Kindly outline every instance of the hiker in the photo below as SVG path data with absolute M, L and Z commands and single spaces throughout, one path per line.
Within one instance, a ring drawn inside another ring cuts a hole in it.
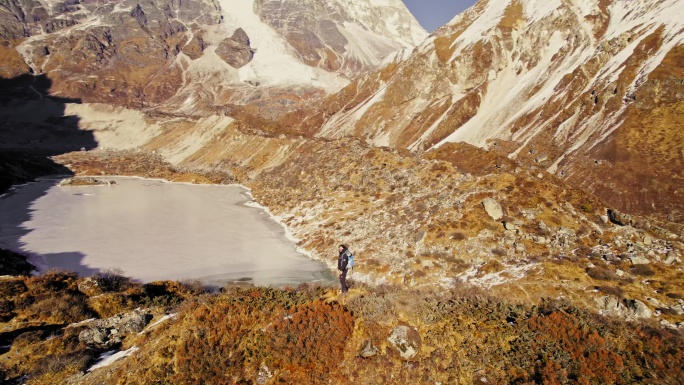
M 348 269 L 349 257 L 351 253 L 346 245 L 339 245 L 338 249 L 339 253 L 338 260 L 338 269 L 339 277 L 342 291 L 342 295 L 348 291 L 348 287 L 346 281 L 346 277 Z

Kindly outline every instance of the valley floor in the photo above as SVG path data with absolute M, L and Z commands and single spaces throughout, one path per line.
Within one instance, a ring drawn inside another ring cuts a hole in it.
M 678 384 L 683 382 L 684 336 L 680 330 L 664 327 L 654 319 L 626 321 L 621 317 L 600 316 L 569 298 L 542 299 L 537 291 L 544 283 L 526 287 L 531 296 L 516 297 L 502 291 L 507 285 L 486 290 L 472 284 L 455 282 L 448 286 L 381 282 L 371 285 L 355 280 L 349 294 L 343 297 L 335 289 L 305 286 L 294 289 L 254 288 L 231 288 L 211 295 L 192 282 L 181 283 L 166 281 L 137 284 L 114 272 L 104 272 L 87 279 L 68 272 L 52 272 L 38 277 L 1 277 L 0 374 L 7 383 L 46 384 L 139 383 L 350 384 L 405 383 L 480 384 L 645 383 Z M 77 173 L 131 175 L 197 182 L 230 183 L 236 179 L 228 173 L 179 170 L 154 156 L 125 152 L 76 153 L 56 158 Z M 589 269 L 589 274 L 606 283 L 603 289 L 619 296 L 632 289 L 627 281 L 620 284 L 622 294 L 609 284 L 623 282 Z M 94 369 L 92 365 L 117 352 L 125 352 L 118 361 Z M 559 262 L 555 274 L 568 274 L 569 269 Z M 671 285 L 668 293 L 677 293 L 679 286 Z

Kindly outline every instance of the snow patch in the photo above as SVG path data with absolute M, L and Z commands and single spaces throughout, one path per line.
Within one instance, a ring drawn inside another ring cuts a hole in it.
M 376 65 L 380 63 L 386 56 L 386 52 L 395 52 L 394 43 L 391 39 L 377 35 L 367 30 L 355 23 L 351 23 L 345 22 L 339 32 L 345 37 L 348 42 L 345 47 L 346 51 L 345 56 L 353 58 L 365 64 Z
M 170 319 L 174 319 L 177 318 L 178 313 L 173 313 L 164 316 L 155 322 L 147 326 L 147 327 L 141 332 L 137 334 L 142 334 L 149 330 L 150 329 Z
M 87 372 L 90 372 L 96 369 L 108 366 L 117 361 L 127 357 L 133 354 L 140 349 L 136 346 L 134 346 L 124 351 L 109 351 L 102 354 L 99 358 L 98 362 L 88 369 Z
M 512 0 L 491 0 L 487 2 L 484 10 L 478 18 L 472 22 L 469 26 L 459 37 L 454 44 L 459 44 L 459 48 L 455 50 L 450 60 L 452 61 L 461 54 L 462 50 L 469 45 L 474 43 L 483 37 L 498 25 L 511 1 Z M 452 24 L 462 19 L 458 17 L 448 24 Z
M 529 25 L 543 19 L 557 9 L 562 6 L 561 0 L 528 0 L 524 2 L 524 15 L 526 20 Z
M 238 70 L 241 81 L 257 80 L 263 85 L 279 85 L 304 84 L 324 89 L 329 92 L 334 92 L 349 83 L 337 74 L 329 73 L 321 69 L 308 66 L 294 57 L 293 51 L 281 36 L 273 28 L 262 22 L 254 12 L 254 0 L 217 0 L 221 7 L 225 22 L 218 26 L 223 29 L 228 28 L 231 32 L 241 27 L 247 34 L 250 40 L 250 45 L 255 51 L 254 57 L 252 61 Z M 228 34 L 220 34 L 225 37 Z

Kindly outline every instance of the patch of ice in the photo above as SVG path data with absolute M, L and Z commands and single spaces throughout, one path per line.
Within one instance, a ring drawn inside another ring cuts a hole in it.
M 95 318 L 91 318 L 82 321 L 70 324 L 69 327 L 73 327 L 78 326 L 92 322 L 96 320 Z M 95 297 L 90 297 L 93 298 Z
M 87 372 L 90 372 L 96 369 L 108 366 L 117 361 L 127 357 L 133 354 L 140 349 L 136 346 L 134 346 L 124 351 L 109 351 L 102 354 L 99 358 L 98 362 L 88 369 Z
M 146 332 L 148 330 L 170 319 L 174 319 L 177 318 L 178 313 L 173 313 L 164 316 L 155 322 L 147 326 L 142 332 L 141 332 L 137 334 L 142 334 Z

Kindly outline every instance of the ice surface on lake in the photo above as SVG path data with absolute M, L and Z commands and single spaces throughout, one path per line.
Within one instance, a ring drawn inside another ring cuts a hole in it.
M 56 267 L 77 271 L 81 275 L 88 276 L 107 269 L 120 269 L 128 276 L 140 281 L 198 279 L 210 285 L 220 286 L 227 282 L 246 282 L 258 285 L 295 285 L 301 282 L 329 281 L 332 277 L 325 265 L 296 251 L 294 243 L 286 238 L 283 227 L 272 219 L 264 210 L 246 206 L 250 199 L 246 189 L 236 186 L 193 185 L 132 178 L 103 177 L 99 179 L 117 181 L 113 186 L 58 186 L 56 180 L 46 180 L 18 187 L 10 193 L 0 197 L 0 246 L 29 254 L 42 271 Z

